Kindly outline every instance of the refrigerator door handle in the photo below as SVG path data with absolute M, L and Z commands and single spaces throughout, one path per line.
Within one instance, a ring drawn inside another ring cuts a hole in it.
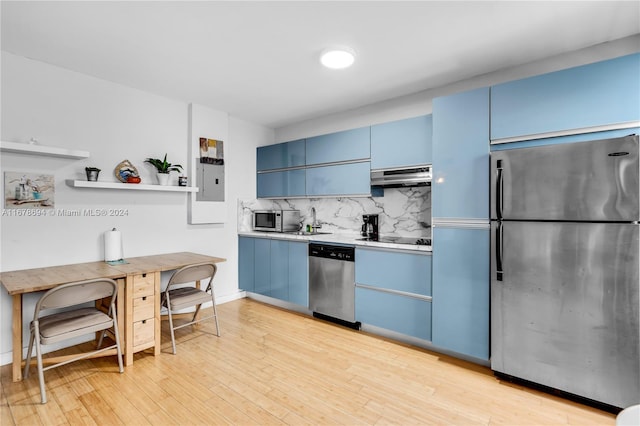
M 496 251 L 496 281 L 503 281 L 503 267 L 502 263 L 503 259 L 502 260 L 503 246 L 503 234 L 502 227 L 503 225 L 501 221 L 497 223 L 496 230 L 496 245 L 495 243 Z
M 503 175 L 502 160 L 497 160 L 496 167 L 497 174 L 496 185 L 496 215 L 497 219 L 502 219 L 503 203 Z

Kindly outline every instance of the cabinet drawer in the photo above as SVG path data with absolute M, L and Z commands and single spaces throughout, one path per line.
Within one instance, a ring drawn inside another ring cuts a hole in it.
M 430 296 L 432 292 L 432 260 L 430 255 L 419 254 L 358 248 L 356 252 L 355 277 L 356 283 L 369 286 L 426 296 Z
M 155 285 L 154 274 L 149 273 L 147 274 L 142 274 L 134 275 L 133 280 L 133 297 L 136 298 L 149 295 L 153 295 L 155 290 Z
M 133 300 L 133 321 L 136 322 L 152 318 L 154 317 L 155 297 L 151 296 L 142 296 L 144 297 L 137 298 Z
M 148 343 L 153 342 L 155 337 L 154 332 L 155 324 L 155 320 L 152 318 L 133 323 L 133 345 L 134 347 Z
M 363 323 L 393 331 L 425 340 L 431 340 L 431 302 L 423 299 L 399 295 L 371 289 L 356 287 L 356 297 L 355 308 L 356 320 Z

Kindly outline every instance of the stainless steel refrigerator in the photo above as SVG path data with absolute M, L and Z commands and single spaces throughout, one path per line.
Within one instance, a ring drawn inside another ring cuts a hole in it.
M 495 371 L 622 409 L 640 402 L 640 325 L 639 316 L 640 294 L 639 178 L 638 135 L 620 138 L 496 151 L 491 157 L 491 366 Z

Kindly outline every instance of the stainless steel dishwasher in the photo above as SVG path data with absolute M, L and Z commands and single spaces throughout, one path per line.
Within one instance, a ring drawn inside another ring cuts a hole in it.
M 355 248 L 351 246 L 343 246 L 309 243 L 309 306 L 315 317 L 328 320 L 358 329 L 360 324 L 355 321 Z

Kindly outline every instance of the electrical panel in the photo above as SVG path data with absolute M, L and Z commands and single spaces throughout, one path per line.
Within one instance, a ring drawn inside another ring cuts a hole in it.
M 196 201 L 225 201 L 224 178 L 224 165 L 212 164 L 199 162 L 197 165 L 197 180 L 196 184 L 199 188 L 199 191 L 196 195 Z

